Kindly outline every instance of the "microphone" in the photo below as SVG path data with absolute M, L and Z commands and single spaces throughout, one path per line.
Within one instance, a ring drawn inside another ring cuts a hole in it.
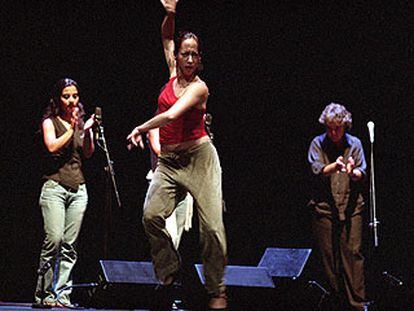
M 369 132 L 370 142 L 373 143 L 374 143 L 374 122 L 370 121 L 367 124 L 367 125 Z
M 102 122 L 102 111 L 101 107 L 95 107 L 95 119 L 97 124 L 95 132 L 95 139 L 97 140 L 101 139 L 102 135 L 101 134 L 102 130 L 101 126 Z
M 96 107 L 95 110 L 95 119 L 97 122 L 99 126 L 102 122 L 102 111 L 101 107 Z

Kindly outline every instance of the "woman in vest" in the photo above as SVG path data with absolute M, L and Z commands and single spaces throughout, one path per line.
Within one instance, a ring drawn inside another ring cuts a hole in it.
M 71 284 L 71 272 L 78 257 L 74 247 L 80 231 L 83 217 L 87 206 L 88 198 L 82 167 L 83 159 L 91 157 L 94 150 L 93 135 L 92 127 L 95 123 L 94 114 L 85 122 L 83 122 L 84 109 L 79 100 L 79 87 L 75 81 L 66 78 L 58 81 L 53 89 L 50 100 L 41 124 L 43 141 L 45 149 L 44 170 L 44 180 L 39 201 L 44 223 L 45 238 L 41 249 L 37 285 L 35 293 L 35 303 L 53 306 L 71 305 L 69 295 L 71 289 L 61 290 Z

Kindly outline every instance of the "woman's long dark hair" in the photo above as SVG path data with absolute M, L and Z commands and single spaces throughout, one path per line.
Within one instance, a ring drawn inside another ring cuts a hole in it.
M 69 78 L 64 78 L 57 81 L 57 82 L 52 89 L 50 96 L 49 102 L 46 108 L 43 116 L 42 121 L 50 117 L 55 117 L 61 115 L 61 104 L 60 99 L 63 89 L 69 86 L 75 86 L 79 94 L 80 90 L 76 81 Z M 79 109 L 79 113 L 80 119 L 84 114 L 83 105 L 79 101 L 78 105 Z

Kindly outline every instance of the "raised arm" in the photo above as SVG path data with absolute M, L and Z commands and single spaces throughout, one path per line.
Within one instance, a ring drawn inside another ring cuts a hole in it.
M 161 35 L 165 58 L 169 69 L 170 78 L 176 75 L 176 66 L 174 54 L 174 44 L 175 22 L 175 18 L 176 6 L 179 0 L 161 0 L 161 2 L 164 7 L 166 14 L 162 23 L 161 28 Z
M 74 134 L 76 126 L 78 126 L 80 110 L 77 106 L 71 112 L 70 126 L 69 127 L 64 134 L 59 137 L 56 137 L 55 127 L 51 118 L 46 118 L 42 123 L 43 140 L 46 147 L 49 152 L 54 153 L 58 152 L 62 148 L 67 144 Z

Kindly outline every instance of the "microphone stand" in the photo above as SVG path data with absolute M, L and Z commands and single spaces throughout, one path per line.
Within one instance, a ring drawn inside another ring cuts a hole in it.
M 116 197 L 117 203 L 119 208 L 121 208 L 121 203 L 119 194 L 116 181 L 115 178 L 115 173 L 113 167 L 113 162 L 110 158 L 109 152 L 107 146 L 106 140 L 104 134 L 104 129 L 102 125 L 99 125 L 98 128 L 99 133 L 99 137 L 98 142 L 99 142 L 103 143 L 101 144 L 98 143 L 98 145 L 105 153 L 107 162 L 107 166 L 105 167 L 105 171 L 107 171 L 111 179 L 114 192 Z
M 113 162 L 110 158 L 104 133 L 104 129 L 102 125 L 101 126 L 102 121 L 98 121 L 97 134 L 97 144 L 104 152 L 106 156 L 106 165 L 104 169 L 106 172 L 106 198 L 105 211 L 107 228 L 105 232 L 104 243 L 104 257 L 108 258 L 109 250 L 109 233 L 111 229 L 112 220 L 111 219 L 112 212 L 111 208 L 112 202 L 112 189 L 114 191 L 118 207 L 121 208 L 121 203 L 116 181 L 115 178 L 115 172 L 113 166 Z
M 369 227 L 371 228 L 373 237 L 373 245 L 376 249 L 379 245 L 378 232 L 378 226 L 379 222 L 377 219 L 376 207 L 375 184 L 374 158 L 373 152 L 374 146 L 374 142 L 375 141 L 371 140 L 370 157 L 370 187 L 369 191 L 370 201 L 370 218 Z
M 321 285 L 317 282 L 313 280 L 309 280 L 308 283 L 307 287 L 313 287 L 317 288 L 320 292 L 320 295 L 317 306 L 319 310 L 320 309 L 321 309 L 323 304 L 328 297 L 332 294 Z
M 378 221 L 377 216 L 376 204 L 375 183 L 374 155 L 374 124 L 369 121 L 368 126 L 370 133 L 370 180 L 369 184 L 370 218 L 369 226 L 372 232 L 373 246 L 374 255 L 379 248 L 378 226 L 380 222 Z M 386 271 L 384 271 L 381 273 L 383 281 L 384 281 L 391 287 L 399 287 L 403 285 L 403 281 L 399 278 L 393 275 Z M 383 289 L 378 291 L 383 293 Z M 381 294 L 377 297 L 379 298 L 383 295 Z M 378 254 L 374 257 L 378 258 Z

